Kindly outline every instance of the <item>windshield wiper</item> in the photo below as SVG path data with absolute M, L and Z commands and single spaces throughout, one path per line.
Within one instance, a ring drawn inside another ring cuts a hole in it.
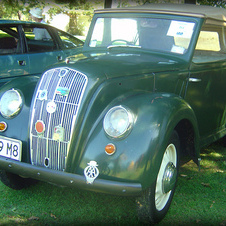
M 129 45 L 111 45 L 107 46 L 107 49 L 111 49 L 114 48 L 119 47 L 122 48 L 120 47 L 127 48 L 141 48 L 141 46 Z

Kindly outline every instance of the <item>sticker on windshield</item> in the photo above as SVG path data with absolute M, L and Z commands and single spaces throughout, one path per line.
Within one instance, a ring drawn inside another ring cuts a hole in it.
M 185 38 L 191 38 L 193 31 L 195 23 L 191 22 L 176 21 L 172 21 L 170 25 L 169 29 L 167 33 L 168 36 L 171 36 Z

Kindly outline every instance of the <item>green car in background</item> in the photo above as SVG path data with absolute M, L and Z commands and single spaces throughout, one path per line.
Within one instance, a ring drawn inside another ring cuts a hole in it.
M 64 61 L 66 57 L 70 55 L 75 54 L 79 46 L 83 46 L 83 41 L 82 41 L 67 33 L 49 25 L 40 23 L 22 21 L 8 20 L 0 19 L 0 86 L 9 81 L 13 78 L 20 76 L 35 75 L 41 75 L 48 66 L 57 62 Z M 32 31 L 36 29 L 38 32 L 40 31 L 46 35 L 41 40 L 36 37 Z
M 178 4 L 150 4 L 138 7 L 99 10 L 95 12 L 85 43 L 81 51 L 67 58 L 65 62 L 57 63 L 44 72 L 36 86 L 36 77 L 30 76 L 15 78 L 2 87 L 0 93 L 0 173 L 2 182 L 11 188 L 20 189 L 28 185 L 32 179 L 99 192 L 124 196 L 135 196 L 139 219 L 143 222 L 154 223 L 159 222 L 167 213 L 175 190 L 180 159 L 192 159 L 199 167 L 200 159 L 200 148 L 226 136 L 226 97 L 225 93 L 226 71 L 226 13 L 224 9 L 202 6 Z M 46 54 L 46 61 L 50 60 Z

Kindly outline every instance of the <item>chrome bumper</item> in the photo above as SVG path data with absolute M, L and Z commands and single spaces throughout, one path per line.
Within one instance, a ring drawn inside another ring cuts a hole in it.
M 96 179 L 93 184 L 87 184 L 86 181 L 85 176 L 54 170 L 42 167 L 34 166 L 30 164 L 12 160 L 4 157 L 0 157 L 0 169 L 16 174 L 26 177 L 63 186 L 71 187 L 93 191 L 116 195 L 127 196 L 140 196 L 142 189 L 141 184 L 137 183 L 129 183 L 113 181 L 100 179 Z

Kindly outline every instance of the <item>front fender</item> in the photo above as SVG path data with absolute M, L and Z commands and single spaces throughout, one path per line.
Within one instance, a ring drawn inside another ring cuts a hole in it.
M 25 162 L 30 162 L 29 141 L 28 134 L 29 136 L 29 126 L 30 108 L 33 95 L 36 85 L 38 81 L 39 77 L 33 76 L 25 76 L 27 77 L 23 77 L 15 79 L 14 79 L 4 85 L 0 88 L 0 98 L 6 91 L 11 89 L 15 89 L 19 90 L 22 96 L 23 101 L 23 105 L 21 110 L 19 114 L 15 117 L 8 119 L 4 118 L 0 113 L 0 121 L 4 121 L 7 125 L 7 130 L 1 133 L 0 135 L 3 136 L 13 138 L 22 141 L 23 152 L 22 153 L 22 161 Z
M 145 94 L 133 95 L 115 104 L 115 100 L 113 105 L 112 103 L 106 108 L 98 122 L 94 124 L 96 128 L 92 128 L 90 134 L 87 134 L 87 138 L 84 153 L 81 159 L 78 171 L 81 175 L 84 169 L 90 161 L 96 161 L 100 172 L 99 178 L 111 180 L 120 181 L 140 183 L 144 189 L 151 185 L 157 177 L 158 170 L 160 166 L 162 157 L 168 141 L 172 132 L 181 120 L 186 119 L 191 123 L 194 129 L 195 133 L 197 133 L 197 125 L 194 113 L 190 106 L 181 98 L 175 95 L 160 93 L 147 93 Z M 104 116 L 109 109 L 116 105 L 122 105 L 127 107 L 133 112 L 134 118 L 134 124 L 132 130 L 128 136 L 120 139 L 112 139 L 105 134 L 103 127 L 103 120 Z M 109 157 L 105 152 L 105 146 L 110 143 L 113 143 L 116 147 L 116 153 Z

